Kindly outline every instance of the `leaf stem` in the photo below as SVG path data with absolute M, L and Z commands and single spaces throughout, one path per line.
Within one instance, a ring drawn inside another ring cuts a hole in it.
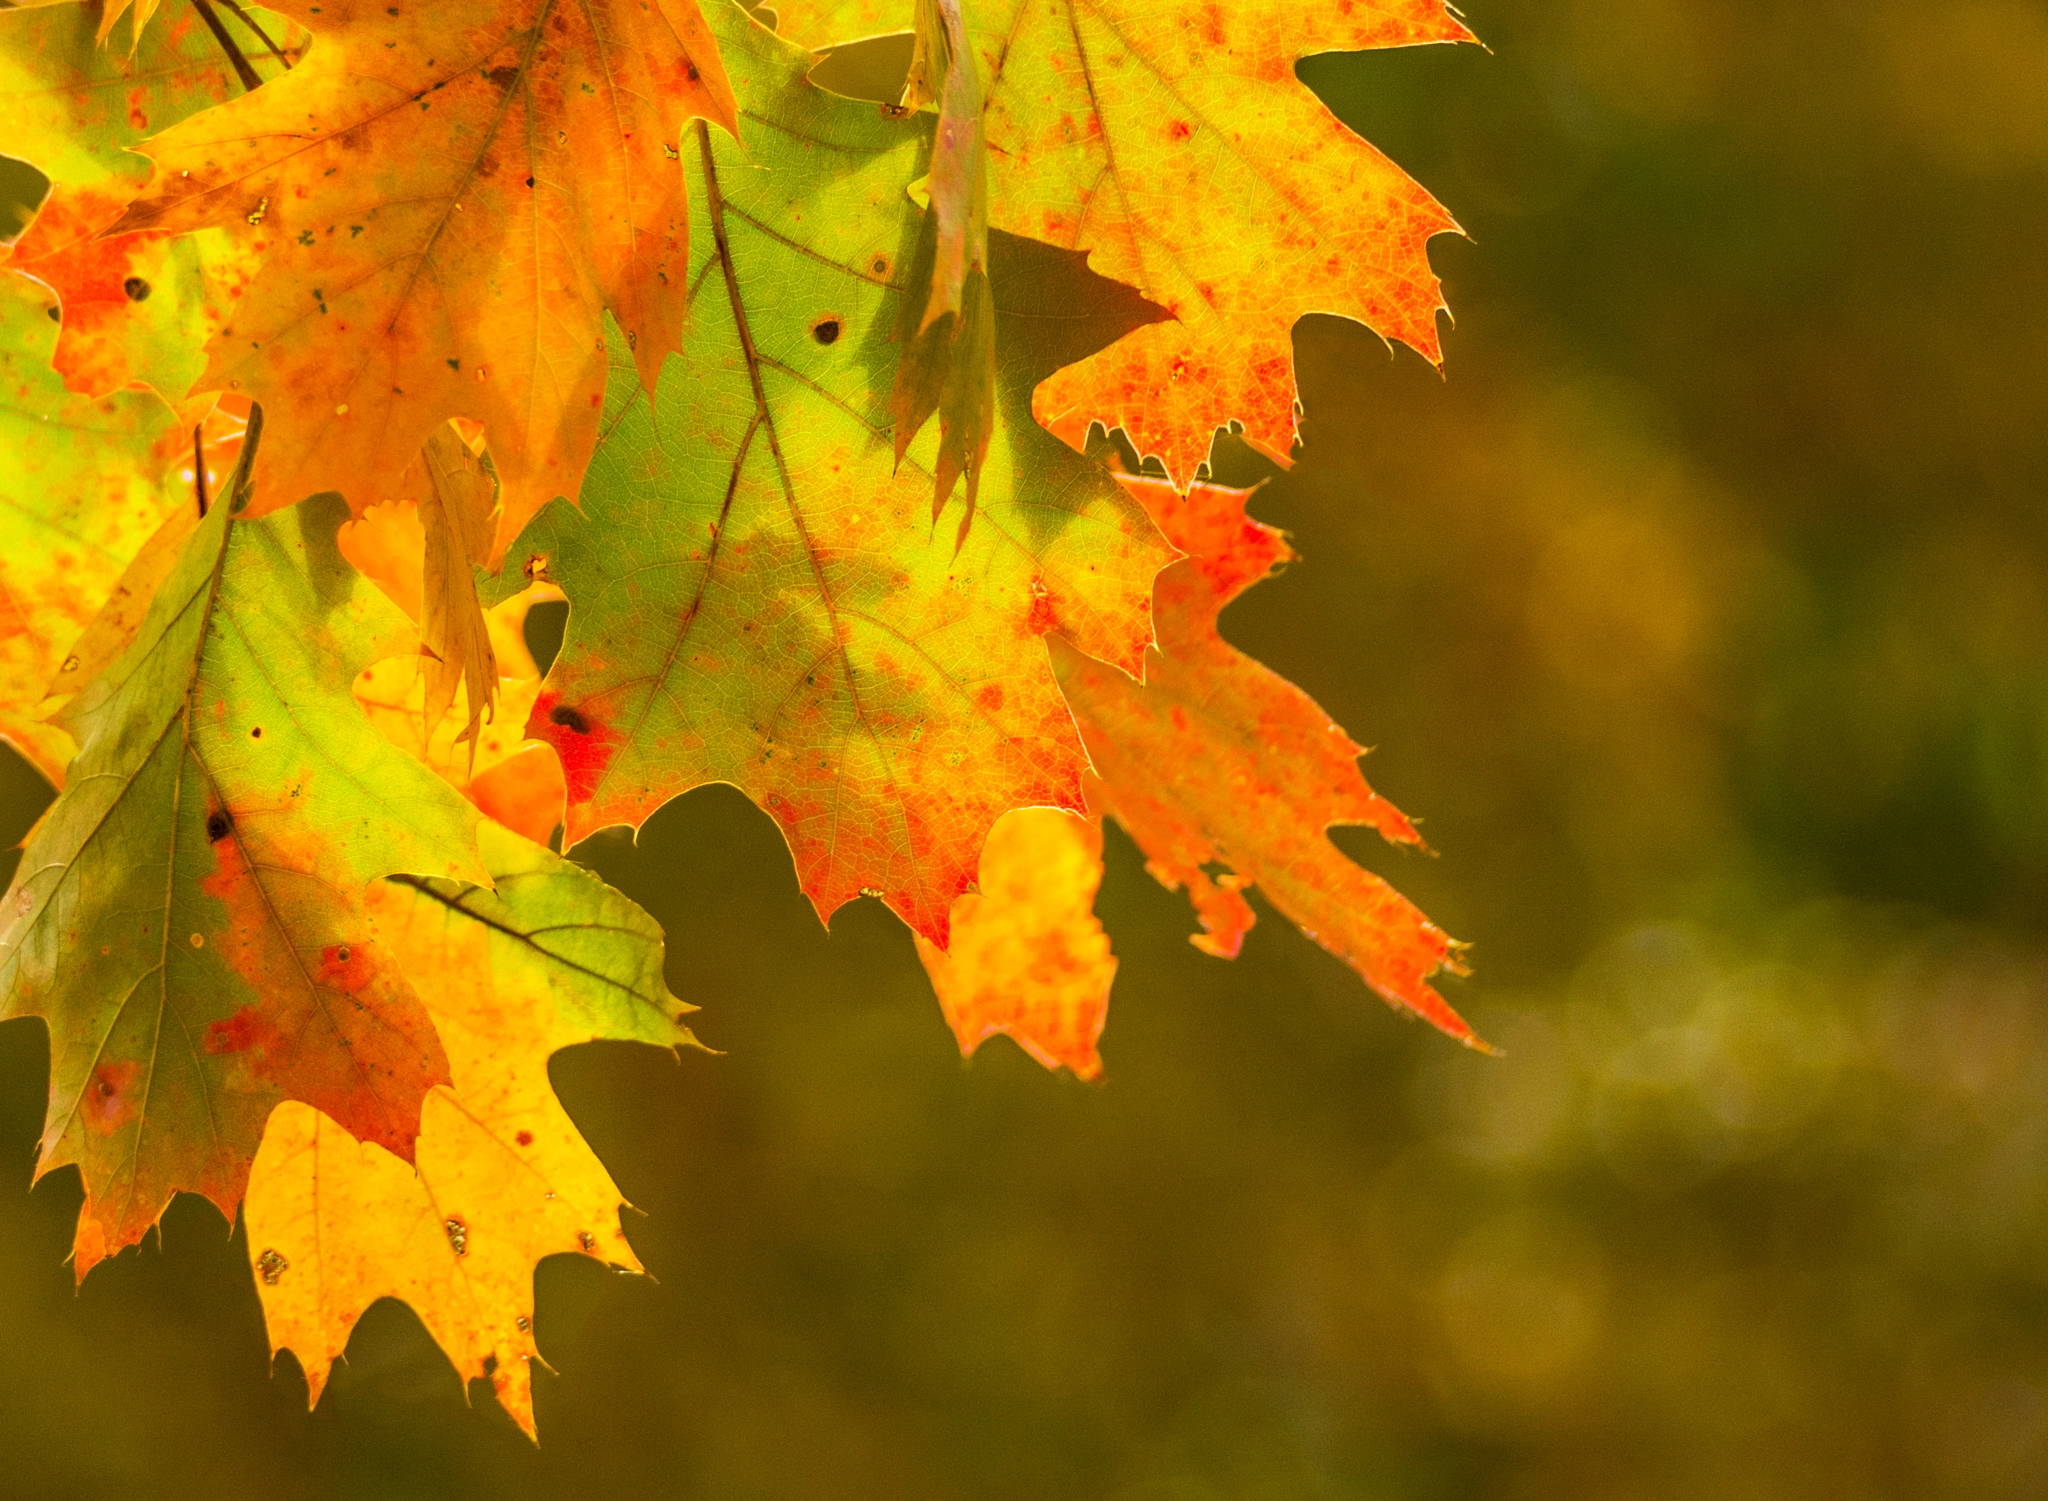
M 250 13 L 236 0 L 221 0 L 222 4 L 256 36 L 282 68 L 290 70 L 292 63 Z
M 203 424 L 195 424 L 193 431 L 193 448 L 194 480 L 199 520 L 204 520 L 207 514 L 209 503 L 207 487 L 205 459 L 202 440 Z
M 245 89 L 250 92 L 259 87 L 262 81 L 249 61 L 227 32 L 223 23 L 208 0 L 192 0 L 192 4 L 228 58 Z

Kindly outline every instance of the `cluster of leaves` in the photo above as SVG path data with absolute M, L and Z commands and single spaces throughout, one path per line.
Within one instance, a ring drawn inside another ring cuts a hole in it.
M 294 1350 L 316 1395 L 361 1311 L 393 1294 L 531 1431 L 532 1266 L 557 1251 L 633 1266 L 615 1187 L 549 1092 L 547 1056 L 596 1037 L 691 1045 L 653 921 L 556 850 L 712 780 L 736 784 L 778 823 L 819 917 L 869 894 L 908 925 L 963 1052 L 1005 1032 L 1048 1065 L 1093 1078 L 1115 958 L 1093 911 L 1105 815 L 1121 822 L 1165 885 L 1189 889 L 1209 953 L 1238 951 L 1252 885 L 1391 1002 L 1477 1043 L 1428 983 L 1455 945 L 1325 835 L 1340 822 L 1419 842 L 1358 772 L 1358 749 L 1304 694 L 1222 641 L 1218 612 L 1292 554 L 1199 467 L 1220 424 L 1282 458 L 1294 441 L 1290 324 L 1306 310 L 1342 311 L 1434 358 L 1439 292 L 1423 250 L 1449 217 L 1296 83 L 1303 53 L 1467 38 L 1441 0 L 1158 6 L 1084 0 L 796 0 L 775 14 L 720 0 L 292 0 L 258 12 L 229 1 L 59 0 L 0 12 L 0 140 L 53 185 L 0 268 L 0 732 L 60 786 L 0 910 L 0 1014 L 45 1019 L 53 1063 L 40 1171 L 76 1163 L 85 1184 L 76 1272 L 139 1240 L 180 1190 L 241 1213 L 274 1348 Z M 902 94 L 877 108 L 813 82 L 819 48 L 900 35 L 908 46 Z M 567 638 L 545 678 L 525 645 L 526 611 L 566 597 Z M 1090 430 L 1122 429 L 1153 478 L 1087 457 Z

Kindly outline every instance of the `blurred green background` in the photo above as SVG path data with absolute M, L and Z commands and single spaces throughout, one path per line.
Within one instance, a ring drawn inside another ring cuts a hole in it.
M 1254 503 L 1307 557 L 1225 616 L 1232 640 L 1303 685 L 1364 742 L 1374 784 L 1425 823 L 1435 861 L 1338 836 L 1473 947 L 1476 977 L 1449 992 L 1507 1057 L 1480 1058 L 1390 1014 L 1337 963 L 1270 914 L 1233 965 L 1189 947 L 1190 915 L 1113 832 L 1101 909 L 1122 958 L 1097 1088 L 1045 1073 L 1000 1039 L 961 1065 L 902 928 L 871 902 L 817 927 L 771 824 L 729 790 L 707 789 L 584 854 L 667 926 L 671 974 L 717 1058 L 594 1046 L 557 1057 L 557 1087 L 637 1206 L 630 1230 L 657 1283 L 558 1257 L 540 1270 L 539 1450 L 457 1379 L 406 1309 L 372 1309 L 316 1413 L 290 1360 L 271 1373 L 244 1249 L 208 1207 L 180 1200 L 156 1246 L 107 1264 L 74 1296 L 63 1259 L 79 1193 L 69 1173 L 26 1191 L 45 1087 L 41 1030 L 0 1030 L 0 1492 L 47 1497 L 1101 1498 L 1105 1501 L 2037 1497 L 2048 1493 L 2048 87 L 2048 6 L 2021 0 L 1469 0 L 1488 46 L 1311 59 L 1302 77 L 1451 206 L 1473 238 L 1436 242 L 1454 311 L 1446 380 L 1352 324 L 1311 317 L 1297 331 L 1305 447 Z M 12 838 L 37 804 L 18 766 L 7 781 Z

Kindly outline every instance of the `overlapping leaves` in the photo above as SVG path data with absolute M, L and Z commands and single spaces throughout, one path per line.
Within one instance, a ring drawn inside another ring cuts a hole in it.
M 236 19 L 266 41 L 247 55 L 182 9 L 66 2 L 0 15 L 0 122 L 56 186 L 10 261 L 61 294 L 0 272 L 1 733 L 69 783 L 33 837 L 0 915 L 0 1014 L 46 1018 L 54 1067 L 41 1170 L 75 1161 L 85 1180 L 77 1270 L 137 1239 L 179 1189 L 247 1210 L 250 1253 L 275 1347 L 297 1353 L 315 1399 L 362 1309 L 387 1294 L 410 1302 L 465 1376 L 484 1377 L 531 1434 L 532 1266 L 557 1251 L 638 1267 L 618 1225 L 619 1192 L 550 1092 L 548 1055 L 594 1037 L 687 1044 L 652 921 L 545 843 L 629 823 L 708 780 L 739 785 L 780 825 L 820 916 L 863 893 L 907 922 L 963 1052 L 1002 1032 L 1047 1064 L 1094 1077 L 1115 960 L 1093 912 L 1107 815 L 1196 903 L 1209 952 L 1233 954 L 1252 920 L 1251 884 L 1389 1000 L 1475 1042 L 1429 982 L 1456 946 L 1325 837 L 1333 822 L 1415 832 L 1357 773 L 1357 747 L 1302 693 L 1221 640 L 1217 612 L 1290 554 L 1232 490 L 1116 478 L 1078 453 L 1091 422 L 1120 427 L 1185 483 L 1225 420 L 1277 455 L 1293 437 L 1288 325 L 1308 308 L 1345 311 L 1433 356 L 1438 292 L 1422 250 L 1449 217 L 1299 89 L 1291 65 L 1305 51 L 1463 38 L 1441 0 L 1168 11 L 1080 0 L 787 0 L 780 38 L 728 0 L 464 0 L 448 5 L 289 4 Z M 900 106 L 878 112 L 812 86 L 802 42 L 887 29 L 917 19 L 918 48 Z M 527 606 L 566 593 L 568 638 L 544 684 L 520 634 Z M 250 396 L 254 471 L 227 496 L 208 477 L 234 454 Z
M 1079 809 L 1085 757 L 1052 675 L 1043 637 L 1058 630 L 1098 657 L 1135 669 L 1150 634 L 1150 580 L 1170 555 L 1140 510 L 1099 470 L 1015 419 L 995 433 L 980 488 L 978 522 L 958 546 L 931 524 L 931 434 L 896 467 L 888 416 L 902 291 L 894 277 L 914 246 L 920 215 L 903 190 L 923 156 L 923 130 L 810 87 L 810 57 L 729 8 L 719 38 L 742 99 L 749 152 L 699 127 L 690 165 L 697 220 L 686 345 L 652 400 L 618 379 L 579 510 L 557 505 L 524 535 L 510 562 L 559 583 L 573 603 L 568 634 L 529 729 L 558 748 L 568 777 L 568 839 L 616 822 L 637 825 L 670 798 L 708 781 L 731 781 L 769 811 L 791 844 L 800 881 L 823 917 L 863 891 L 878 894 L 918 932 L 943 946 L 952 900 L 972 883 L 982 840 L 1004 810 L 1037 804 Z

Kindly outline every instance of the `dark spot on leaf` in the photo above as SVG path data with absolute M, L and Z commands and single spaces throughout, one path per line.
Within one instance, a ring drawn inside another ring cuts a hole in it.
M 589 733 L 588 719 L 576 709 L 566 704 L 556 705 L 549 715 L 551 722 L 563 726 L 580 735 Z
M 521 1130 L 516 1135 L 517 1144 L 523 1147 L 531 1145 L 534 1139 L 531 1131 Z
M 148 282 L 142 278 L 131 276 L 123 281 L 123 291 L 130 301 L 139 302 L 146 300 L 152 291 Z
M 827 315 L 812 323 L 811 334 L 815 341 L 822 345 L 831 345 L 839 339 L 842 329 L 841 321 L 835 316 Z
M 231 821 L 225 810 L 216 810 L 207 818 L 206 829 L 209 842 L 217 842 L 226 837 L 231 827 Z
M 488 70 L 485 75 L 491 83 L 502 90 L 509 90 L 519 79 L 519 69 L 508 65 Z
M 263 731 L 259 725 L 251 728 L 250 735 L 252 739 L 258 739 L 262 738 Z

